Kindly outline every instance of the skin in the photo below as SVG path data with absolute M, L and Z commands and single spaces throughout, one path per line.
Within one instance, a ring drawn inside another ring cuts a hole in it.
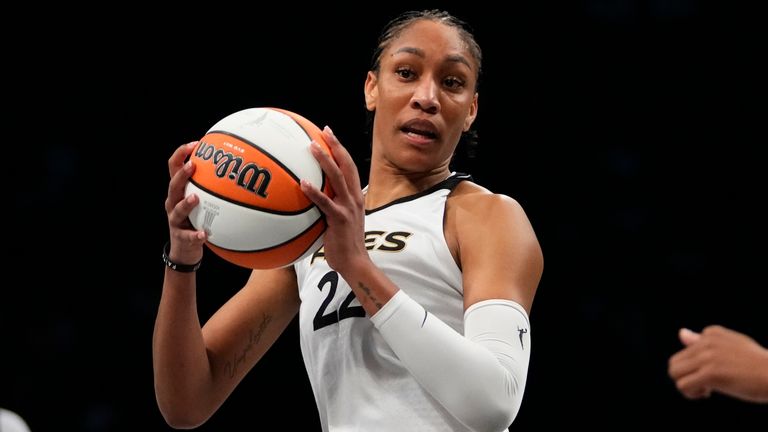
M 720 326 L 714 325 L 706 327 L 700 334 L 684 328 L 679 331 L 679 338 L 685 347 L 670 357 L 668 372 L 679 390 L 687 399 L 698 399 L 709 397 L 713 391 L 746 401 L 768 403 L 768 350 L 761 346 L 753 339 L 743 334 Z
M 356 164 L 328 127 L 322 131 L 334 157 L 314 145 L 310 149 L 327 175 L 336 195 L 331 200 L 308 182 L 301 182 L 302 191 L 324 212 L 328 224 L 324 248 L 326 262 L 348 282 L 369 316 L 373 316 L 399 289 L 370 259 L 364 240 L 364 211 L 425 190 L 450 176 L 449 163 L 462 132 L 468 130 L 478 113 L 477 64 L 453 27 L 421 19 L 404 30 L 383 53 L 379 73 L 368 72 L 364 88 L 367 109 L 375 110 L 371 167 L 367 194 L 363 195 Z M 180 428 L 197 427 L 210 417 L 297 314 L 300 304 L 294 268 L 255 270 L 245 286 L 201 327 L 195 301 L 195 275 L 166 270 L 153 341 L 155 390 L 160 409 L 169 425 Z M 444 231 L 451 253 L 463 272 L 465 307 L 486 299 L 507 299 L 519 302 L 529 313 L 544 263 L 540 246 L 525 212 L 516 201 L 466 181 L 458 185 L 447 201 Z M 171 236 L 170 259 L 186 264 L 200 259 L 206 234 L 192 230 L 186 217 L 199 201 L 194 195 L 184 200 L 184 186 L 194 171 L 194 165 L 183 165 L 195 143 L 179 147 L 169 160 L 170 181 L 166 206 Z M 430 136 L 414 133 L 415 129 L 431 131 Z

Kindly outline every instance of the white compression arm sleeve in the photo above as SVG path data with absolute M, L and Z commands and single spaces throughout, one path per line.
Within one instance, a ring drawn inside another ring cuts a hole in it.
M 481 301 L 468 308 L 464 315 L 465 336 L 461 335 L 422 307 L 401 290 L 370 319 L 393 351 L 424 388 L 461 422 L 474 431 L 503 431 L 513 422 L 521 403 L 526 381 L 530 354 L 530 325 L 525 309 L 513 301 L 497 299 Z

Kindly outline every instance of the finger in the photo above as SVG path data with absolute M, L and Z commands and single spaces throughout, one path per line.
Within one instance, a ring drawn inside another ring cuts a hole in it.
M 700 363 L 697 359 L 697 357 L 692 349 L 686 348 L 671 356 L 668 365 L 668 374 L 674 379 L 678 379 L 683 376 L 691 374 L 700 367 Z
M 190 225 L 187 223 L 189 215 L 194 208 L 199 204 L 199 197 L 195 194 L 191 194 L 177 203 L 168 216 L 170 226 L 178 228 L 186 228 Z
M 207 235 L 205 231 L 200 231 L 189 229 L 180 229 L 173 232 L 172 237 L 172 245 L 175 241 L 177 245 L 181 245 L 198 247 L 203 245 L 207 239 Z
M 328 178 L 330 185 L 336 195 L 342 197 L 348 197 L 348 189 L 344 175 L 332 156 L 324 151 L 322 149 L 317 142 L 312 141 L 310 145 L 311 152 L 320 165 L 321 168 Z
M 169 257 L 176 262 L 192 263 L 200 261 L 203 246 L 207 238 L 205 231 L 199 231 L 184 229 L 171 230 L 171 247 L 169 253 Z
M 686 346 L 688 346 L 695 342 L 699 340 L 701 336 L 701 334 L 695 332 L 689 329 L 685 328 L 681 328 L 678 335 L 681 342 Z
M 207 239 L 207 232 L 200 230 L 201 231 L 193 230 L 179 230 L 174 237 L 182 241 L 187 243 L 191 246 L 202 246 Z
M 171 212 L 178 202 L 184 199 L 186 185 L 189 179 L 193 174 L 196 168 L 194 162 L 190 160 L 185 163 L 182 169 L 177 170 L 169 183 L 168 193 L 166 201 L 166 208 L 167 214 Z
M 178 170 L 179 171 L 183 166 L 185 161 L 188 157 L 193 151 L 198 142 L 199 141 L 195 141 L 179 146 L 174 152 L 171 156 L 168 161 L 169 173 L 172 179 Z
M 729 334 L 739 334 L 734 331 L 720 325 L 709 325 L 702 330 L 702 335 L 713 336 L 721 336 Z
M 323 213 L 327 216 L 335 215 L 335 205 L 332 199 L 308 181 L 303 178 L 300 182 L 301 189 L 304 193 L 320 210 Z
M 358 169 L 352 157 L 343 145 L 342 145 L 329 126 L 325 126 L 323 130 L 323 135 L 330 148 L 334 157 L 348 184 L 349 190 L 356 191 L 361 190 L 361 186 Z
M 679 391 L 686 397 L 690 399 L 698 399 L 708 397 L 711 393 L 711 389 L 706 382 L 706 375 L 698 371 L 696 372 L 682 377 L 676 381 L 676 385 Z

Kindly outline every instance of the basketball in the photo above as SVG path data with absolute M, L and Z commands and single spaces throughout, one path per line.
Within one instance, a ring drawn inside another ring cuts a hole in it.
M 188 217 L 196 230 L 204 230 L 207 234 L 207 246 L 218 255 L 231 263 L 253 269 L 268 269 L 288 266 L 315 251 L 321 245 L 326 226 L 324 216 L 300 189 L 300 180 L 305 179 L 331 197 L 333 193 L 319 164 L 311 154 L 309 147 L 311 140 L 317 142 L 323 150 L 331 154 L 318 126 L 298 114 L 280 108 L 261 107 L 245 109 L 227 116 L 212 126 L 199 141 L 190 158 L 197 167 L 186 187 L 185 195 L 196 194 L 201 200 Z

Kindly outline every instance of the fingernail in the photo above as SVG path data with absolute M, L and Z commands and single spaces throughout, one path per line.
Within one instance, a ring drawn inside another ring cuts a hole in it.
M 184 168 L 187 172 L 190 172 L 192 168 L 192 161 L 190 160 L 185 163 Z
M 324 131 L 327 131 L 331 136 L 335 137 L 335 135 L 331 128 L 330 127 L 326 125 L 324 128 Z
M 196 196 L 195 194 L 191 194 L 186 197 L 186 201 L 190 204 L 193 204 L 195 200 Z
M 189 148 L 194 148 L 197 143 L 197 141 L 194 141 L 187 144 L 188 149 Z

